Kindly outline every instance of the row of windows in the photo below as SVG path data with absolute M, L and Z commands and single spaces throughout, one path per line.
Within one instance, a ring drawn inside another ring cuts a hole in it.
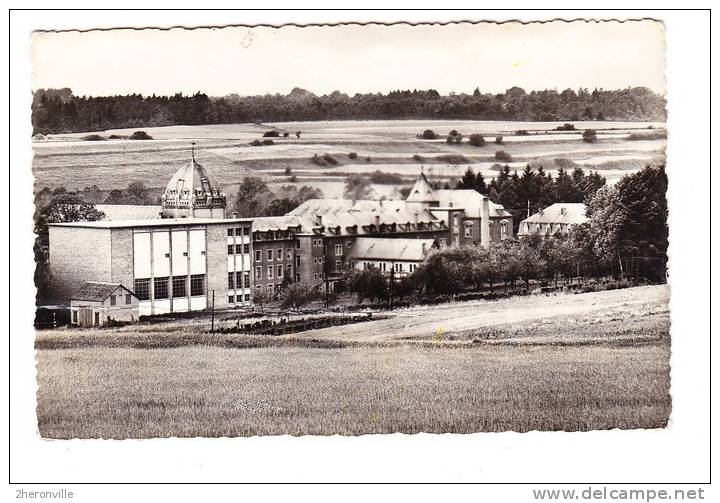
M 319 239 L 313 239 L 312 242 L 312 246 L 316 247 L 321 246 L 323 246 L 323 239 L 321 238 Z
M 267 274 L 266 279 L 283 278 L 284 273 L 286 272 L 288 276 L 292 276 L 292 268 L 288 265 L 286 269 L 282 264 L 276 266 L 268 265 L 267 268 Z M 255 266 L 255 279 L 258 280 L 262 279 L 262 266 Z
M 279 248 L 275 250 L 271 249 L 267 249 L 266 252 L 267 261 L 273 261 L 275 257 L 279 261 L 283 261 L 283 248 Z M 285 259 L 291 262 L 293 255 L 292 249 L 288 248 L 289 249 L 285 249 Z M 262 250 L 255 250 L 255 261 L 260 262 L 262 259 Z
M 154 279 L 148 278 L 135 279 L 135 294 L 139 300 L 150 300 L 151 286 L 154 300 L 169 299 L 169 283 L 170 277 L 159 277 Z M 190 275 L 190 296 L 201 296 L 205 295 L 205 274 Z M 172 278 L 172 287 L 173 297 L 187 297 L 187 290 L 188 276 L 176 276 Z
M 388 267 L 386 262 L 381 262 L 376 265 L 371 262 L 363 262 L 363 269 L 367 270 L 377 266 L 381 272 L 387 272 Z M 394 263 L 390 268 L 394 268 L 395 272 L 404 272 L 404 263 Z M 414 272 L 417 268 L 417 264 L 411 263 L 408 266 L 408 272 Z
M 228 255 L 239 254 L 249 254 L 250 250 L 249 244 L 238 244 L 234 245 L 227 245 L 228 253 Z
M 245 273 L 239 271 L 237 272 L 228 272 L 228 289 L 231 290 L 236 288 L 244 288 L 249 287 L 250 282 L 250 278 L 249 273 L 245 272 Z
M 241 227 L 237 228 L 229 228 L 227 231 L 227 235 L 230 236 L 249 236 L 250 231 L 249 227 Z
M 117 297 L 123 298 L 122 297 L 122 296 L 111 295 L 110 298 L 110 305 L 113 306 L 117 305 Z M 125 301 L 125 305 L 130 305 L 132 302 L 132 298 L 131 294 L 126 294 L 124 295 Z
M 228 297 L 228 302 L 232 304 L 233 303 L 237 302 L 239 303 L 244 301 L 245 302 L 249 302 L 250 300 L 250 294 L 245 294 L 243 295 L 236 295 L 238 296 L 230 295 Z

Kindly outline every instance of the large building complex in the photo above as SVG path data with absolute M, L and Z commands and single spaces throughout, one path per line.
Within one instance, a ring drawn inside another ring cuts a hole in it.
M 325 285 L 328 290 L 348 269 L 375 266 L 389 273 L 388 268 L 402 268 L 401 274 L 410 273 L 432 249 L 448 246 L 485 246 L 512 236 L 512 217 L 504 208 L 473 190 L 434 190 L 422 171 L 406 200 L 368 200 L 316 199 L 305 202 L 283 217 L 226 218 L 226 197 L 211 173 L 196 162 L 194 152 L 191 161 L 172 176 L 162 197 L 162 206 L 146 207 L 101 205 L 106 218 L 99 221 L 50 224 L 50 268 L 58 302 L 66 303 L 78 289 L 89 282 L 99 282 L 123 286 L 133 292 L 139 303 L 139 315 L 145 315 L 206 309 L 212 304 L 219 309 L 248 306 L 259 291 L 274 295 L 287 283 L 301 281 L 311 286 Z

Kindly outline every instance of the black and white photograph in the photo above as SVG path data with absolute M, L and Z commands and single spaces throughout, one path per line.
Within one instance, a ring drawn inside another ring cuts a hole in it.
M 28 34 L 28 140 L 27 165 L 11 166 L 31 180 L 32 219 L 22 216 L 32 228 L 32 269 L 22 272 L 35 296 L 23 300 L 34 319 L 21 338 L 32 346 L 34 419 L 37 438 L 58 447 L 93 441 L 109 446 L 205 439 L 281 438 L 290 444 L 305 437 L 419 438 L 418 434 L 468 437 L 511 434 L 518 443 L 537 435 L 639 434 L 671 428 L 676 398 L 671 348 L 682 334 L 675 330 L 675 264 L 684 258 L 669 252 L 677 222 L 708 220 L 700 206 L 674 203 L 669 195 L 675 181 L 710 169 L 667 154 L 675 131 L 669 106 L 667 57 L 672 43 L 661 15 L 516 21 L 477 12 L 446 22 L 346 22 L 233 22 L 229 24 L 73 30 L 39 26 Z M 698 193 L 709 188 L 697 178 Z

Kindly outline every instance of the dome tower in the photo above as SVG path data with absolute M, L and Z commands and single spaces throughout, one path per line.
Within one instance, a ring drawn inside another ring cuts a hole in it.
M 191 154 L 191 162 L 177 170 L 168 183 L 162 198 L 162 218 L 225 218 L 226 212 L 226 196 L 220 189 L 220 185 L 212 174 L 195 160 L 193 142 Z

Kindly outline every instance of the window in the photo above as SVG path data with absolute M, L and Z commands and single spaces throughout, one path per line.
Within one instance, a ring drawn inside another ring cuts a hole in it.
M 336 270 L 340 270 L 342 267 L 342 260 L 336 260 L 335 265 Z
M 267 292 L 270 297 L 273 297 L 274 293 L 274 285 L 272 284 L 268 284 L 267 287 Z
M 243 273 L 243 284 L 245 288 L 248 288 L 250 284 L 250 277 L 249 273 L 245 272 L 247 273 Z
M 262 291 L 262 286 L 258 284 L 259 285 L 255 285 L 255 289 L 258 293 Z
M 172 285 L 173 289 L 173 297 L 187 297 L 187 276 L 177 276 L 173 277 L 173 281 Z
M 442 247 L 446 246 L 446 238 L 440 238 L 439 243 L 441 248 Z
M 228 275 L 228 289 L 230 289 L 231 290 L 235 288 L 235 273 L 231 272 L 229 272 Z
M 322 264 L 323 262 L 323 257 L 318 257 L 318 264 Z
M 234 236 L 234 229 L 230 228 L 228 228 L 227 231 L 227 235 L 230 236 Z
M 125 297 L 125 303 L 126 305 L 130 305 L 132 302 L 132 298 L 131 294 L 126 294 Z
M 250 228 L 248 227 L 243 227 L 243 235 L 248 236 L 250 231 Z
M 169 282 L 169 277 L 162 277 L 160 278 L 154 278 L 153 282 L 154 290 L 154 300 L 163 299 L 169 299 L 169 288 L 168 290 Z
M 341 244 L 336 244 L 335 247 L 335 255 L 342 255 L 343 253 L 343 245 Z
M 470 222 L 466 222 L 465 225 L 465 234 L 464 234 L 466 238 L 471 238 L 473 234 L 473 224 Z
M 235 247 L 233 246 L 235 245 L 227 245 L 228 255 L 233 255 Z
M 507 223 L 506 221 L 502 221 L 500 224 L 501 237 L 506 237 L 507 235 Z
M 352 241 L 347 241 L 346 244 L 346 248 L 349 249 L 352 247 Z
M 232 303 L 231 304 L 235 302 L 235 297 L 231 295 L 229 295 L 228 298 L 228 303 Z
M 256 250 L 255 253 L 255 261 L 261 261 L 262 257 L 261 256 L 261 250 Z
M 244 294 L 244 300 L 245 302 L 249 302 L 250 300 L 250 294 Z
M 301 245 L 300 246 L 300 241 L 296 241 L 296 248 L 299 249 L 300 249 Z
M 318 279 L 318 274 L 316 273 L 313 274 L 313 279 L 316 280 Z
M 296 256 L 295 259 L 295 263 L 296 267 L 299 267 L 300 265 L 300 256 Z
M 313 263 L 316 264 L 318 263 L 318 261 L 317 257 L 314 257 L 313 259 Z
M 241 236 L 243 233 L 244 229 L 239 227 L 240 228 L 236 228 L 235 233 L 236 236 Z
M 276 256 L 278 261 L 282 261 L 283 257 L 283 250 L 282 248 L 278 248 L 277 251 Z
M 272 261 L 273 259 L 273 251 L 272 249 L 268 249 L 267 252 L 267 259 L 268 261 Z
M 191 296 L 201 296 L 205 295 L 205 274 L 200 274 L 198 275 L 191 275 L 190 280 L 190 284 Z
M 243 247 L 243 253 L 245 254 L 249 254 L 250 252 L 250 245 L 248 244 L 244 244 Z
M 243 245 L 239 244 L 236 244 L 235 247 L 235 253 L 238 254 L 242 254 L 243 252 Z
M 143 279 L 135 279 L 134 286 L 134 291 L 139 300 L 150 300 L 150 278 L 145 278 Z
M 73 310 L 72 313 L 72 322 L 74 323 L 78 323 L 78 312 L 77 310 Z
M 260 280 L 262 277 L 262 267 L 260 266 L 256 266 L 255 269 L 255 278 L 256 280 Z
M 295 281 L 298 282 L 301 280 L 301 277 L 299 273 L 296 273 L 295 276 Z
M 317 239 L 313 239 L 312 242 L 312 246 L 315 247 L 317 246 Z
M 274 270 L 272 265 L 268 265 L 270 266 L 267 266 L 267 279 L 273 279 L 274 276 L 273 275 Z
M 110 298 L 110 304 L 111 306 L 115 306 L 116 304 L 116 297 L 115 295 L 111 295 Z
M 287 261 L 291 261 L 292 259 L 292 249 L 288 248 L 286 251 L 286 259 Z
M 277 265 L 276 277 L 278 278 L 282 278 L 283 276 L 283 266 L 281 265 Z

